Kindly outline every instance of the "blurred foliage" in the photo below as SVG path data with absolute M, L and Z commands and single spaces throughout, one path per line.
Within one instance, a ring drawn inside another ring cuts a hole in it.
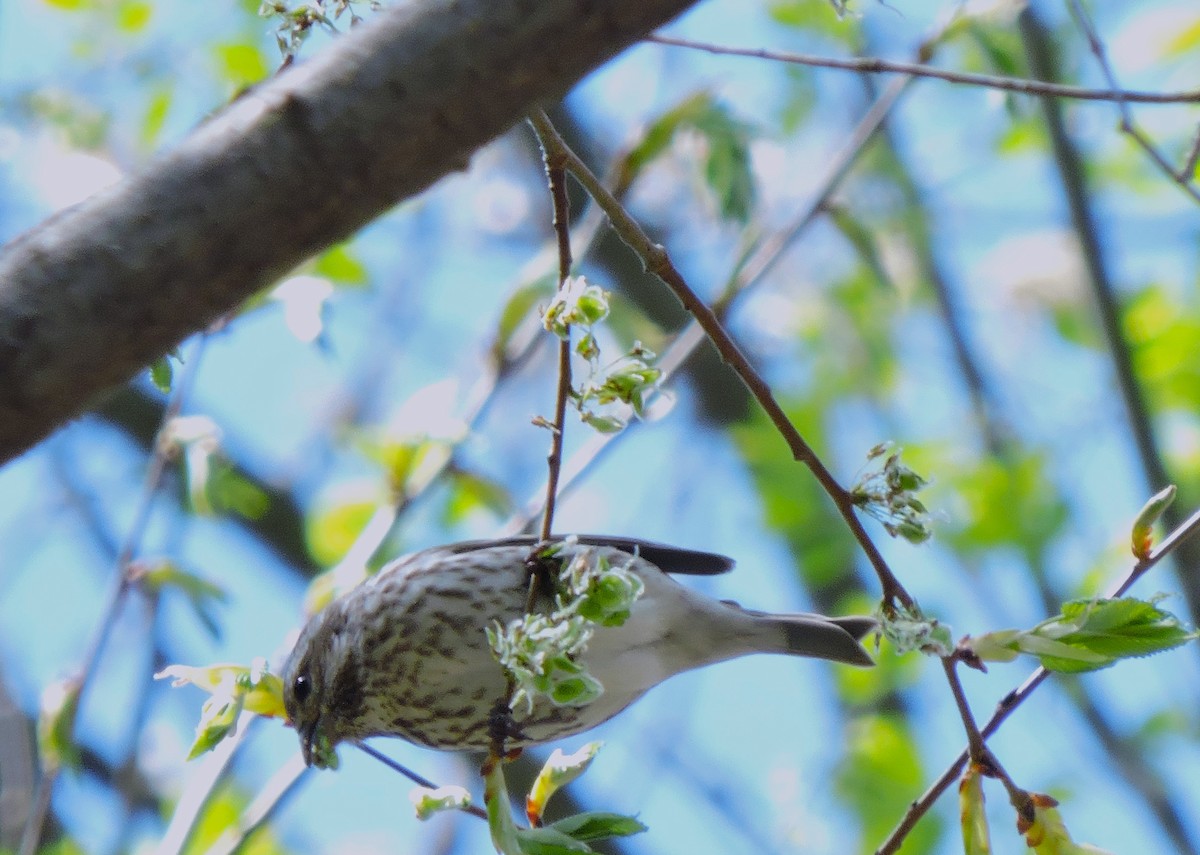
M 910 725 L 903 716 L 881 714 L 861 716 L 849 722 L 845 734 L 846 750 L 833 779 L 834 789 L 845 803 L 851 807 L 861 823 L 861 842 L 857 851 L 873 851 L 877 841 L 883 840 L 891 831 L 915 794 L 920 792 L 927 781 Z M 921 821 L 905 843 L 904 852 L 917 854 L 931 852 L 944 832 L 944 825 L 936 815 L 930 815 Z

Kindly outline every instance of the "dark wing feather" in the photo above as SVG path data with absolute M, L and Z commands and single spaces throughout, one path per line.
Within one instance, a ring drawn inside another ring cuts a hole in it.
M 712 553 L 685 549 L 638 539 L 603 535 L 576 535 L 581 544 L 596 546 L 609 546 L 638 555 L 668 573 L 692 575 L 718 575 L 733 569 L 735 562 L 728 557 Z M 493 546 L 520 545 L 534 546 L 538 539 L 531 536 L 519 536 L 504 539 L 468 541 L 441 547 L 447 551 L 459 554 Z M 561 538 L 557 534 L 554 539 Z

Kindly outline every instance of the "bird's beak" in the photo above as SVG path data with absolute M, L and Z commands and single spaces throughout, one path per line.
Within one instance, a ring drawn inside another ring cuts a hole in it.
M 319 717 L 309 724 L 297 726 L 297 730 L 300 736 L 302 755 L 306 766 L 311 767 L 313 764 L 313 753 L 319 722 Z

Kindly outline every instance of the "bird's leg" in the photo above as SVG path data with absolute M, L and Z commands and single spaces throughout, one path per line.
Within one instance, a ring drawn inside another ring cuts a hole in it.
M 512 739 L 524 740 L 526 737 L 513 717 L 511 709 L 507 700 L 501 700 L 494 705 L 488 716 L 488 733 L 491 741 L 493 754 L 506 760 L 511 760 L 520 755 L 522 749 L 518 748 L 506 751 L 505 746 L 506 742 Z

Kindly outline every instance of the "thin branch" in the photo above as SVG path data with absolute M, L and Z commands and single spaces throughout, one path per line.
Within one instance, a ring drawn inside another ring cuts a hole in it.
M 957 780 L 969 758 L 969 750 L 963 750 L 921 797 L 914 801 L 891 833 L 875 851 L 875 855 L 889 855 L 898 851 L 903 842 L 919 820 L 929 811 L 940 796 Z M 1147 572 L 1200 530 L 1200 510 L 1196 510 L 1183 524 L 1176 528 L 1142 560 L 1138 561 L 1122 579 L 1109 590 L 1106 597 L 1120 597 Z M 981 739 L 989 739 L 1008 718 L 1052 673 L 1044 667 L 1038 667 L 1024 682 L 1001 700 L 992 716 L 980 730 Z
M 923 280 L 932 288 L 953 346 L 955 361 L 967 387 L 973 410 L 989 454 L 1002 460 L 1011 459 L 1016 452 L 1013 429 L 997 412 L 986 374 L 972 349 L 948 277 L 942 269 L 935 252 L 921 194 L 886 126 L 881 138 L 897 165 L 896 180 L 909 208 L 905 217 Z M 1109 754 L 1111 765 L 1123 778 L 1132 791 L 1143 800 L 1181 855 L 1200 850 L 1193 842 L 1169 789 L 1129 738 L 1122 735 L 1109 720 L 1086 682 L 1075 680 L 1069 684 L 1068 696 L 1076 705 L 1101 747 Z M 1046 575 L 1035 555 L 1030 564 L 1047 614 L 1053 614 L 1061 600 L 1050 588 Z M 864 76 L 869 90 L 875 78 Z
M 967 735 L 968 741 L 968 755 L 971 760 L 984 764 L 987 751 L 983 738 L 965 695 L 963 687 L 957 671 L 958 660 L 955 656 L 951 655 L 940 658 L 943 668 Z
M 1193 139 L 1192 144 L 1184 163 L 1178 172 L 1176 176 L 1178 180 L 1190 182 L 1200 160 L 1200 126 L 1198 126 Z
M 1081 259 L 1087 270 L 1086 281 L 1092 293 L 1105 343 L 1137 453 L 1149 489 L 1152 493 L 1166 486 L 1171 480 L 1164 464 L 1147 401 L 1139 380 L 1121 314 L 1120 297 L 1107 263 L 1106 245 L 1088 191 L 1087 171 L 1082 156 L 1067 129 L 1059 104 L 1046 99 L 1043 104 L 1046 125 L 1074 231 L 1080 245 Z M 1032 73 L 1040 77 L 1052 77 L 1056 74 L 1053 43 L 1045 26 L 1030 7 L 1019 15 L 1018 23 Z M 1200 618 L 1200 580 L 1180 572 L 1180 579 L 1193 619 Z M 1190 544 L 1178 566 L 1188 566 L 1200 561 L 1200 549 Z M 1182 523 L 1178 508 L 1171 506 L 1164 515 L 1164 524 L 1170 529 Z
M 208 849 L 206 855 L 233 855 L 245 844 L 252 834 L 268 821 L 290 796 L 295 793 L 309 770 L 298 752 L 275 772 L 254 799 L 232 823 L 226 827 L 218 838 Z
M 546 496 L 540 540 L 547 541 L 551 538 L 562 461 L 566 406 L 571 390 L 571 353 L 570 330 L 568 326 L 567 335 L 558 342 L 558 375 L 550 452 L 547 457 L 548 471 L 546 486 Z M 558 291 L 562 291 L 568 282 L 573 262 L 571 248 L 569 218 L 569 203 L 563 158 L 547 147 L 539 132 L 539 141 L 542 145 L 547 177 L 553 206 L 553 226 L 558 246 Z M 534 590 L 531 585 L 531 599 Z
M 1200 89 L 1165 93 L 1117 90 L 1116 83 L 1110 80 L 1111 90 L 1102 90 L 1019 78 L 946 70 L 920 63 L 893 61 L 874 57 L 836 58 L 763 49 L 739 48 L 652 34 L 645 40 L 665 45 L 688 48 L 715 54 L 762 59 L 814 67 L 838 69 L 869 73 L 894 73 L 917 77 L 933 78 L 953 83 L 972 85 L 1024 94 L 1084 100 L 1126 103 L 1171 104 L 1200 102 Z
M 374 748 L 361 741 L 355 741 L 356 747 L 408 778 L 419 786 L 430 788 L 436 788 L 436 784 L 421 776 Z M 484 810 L 474 805 L 469 805 L 459 810 L 486 821 L 487 816 Z
M 1102 74 L 1112 90 L 1121 97 L 1116 98 L 1120 117 L 1120 129 L 1137 143 L 1162 171 L 1196 201 L 1200 203 L 1200 190 L 1193 184 L 1186 173 L 1177 172 L 1157 147 L 1136 127 L 1129 105 L 1130 99 L 1120 89 L 1103 43 L 1087 10 L 1079 0 L 1068 0 L 1068 5 L 1101 69 Z
M 760 404 L 789 446 L 795 459 L 807 466 L 830 497 L 863 550 L 880 580 L 885 601 L 898 600 L 909 607 L 914 601 L 890 569 L 858 518 L 850 492 L 841 486 L 791 422 L 766 383 L 725 329 L 717 315 L 691 289 L 674 266 L 664 248 L 650 240 L 637 222 L 561 139 L 544 113 L 539 112 L 530 117 L 539 134 L 564 156 L 568 168 L 608 215 L 617 233 L 643 260 L 648 270 L 664 282 L 696 320 L 722 356 Z
M 258 725 L 258 716 L 244 711 L 238 718 L 234 735 L 223 740 L 196 764 L 185 788 L 177 801 L 166 830 L 154 851 L 156 855 L 178 855 L 186 850 L 198 821 L 216 793 L 217 787 L 226 773 L 236 751 L 247 738 L 251 730 Z
M 713 308 L 720 318 L 727 312 L 742 293 L 760 283 L 790 248 L 816 220 L 864 151 L 913 78 L 904 77 L 893 80 L 854 127 L 847 141 L 833 157 L 828 171 L 811 198 L 784 227 L 757 243 L 731 274 L 722 292 L 713 302 Z M 706 339 L 704 331 L 695 319 L 677 335 L 655 366 L 662 371 L 659 387 L 665 387 Z M 604 451 L 614 441 L 626 433 L 622 432 L 607 434 L 594 433 L 567 461 L 560 483 L 559 493 L 565 492 Z M 529 531 L 533 520 L 542 514 L 544 489 L 540 487 L 504 529 L 507 534 Z

